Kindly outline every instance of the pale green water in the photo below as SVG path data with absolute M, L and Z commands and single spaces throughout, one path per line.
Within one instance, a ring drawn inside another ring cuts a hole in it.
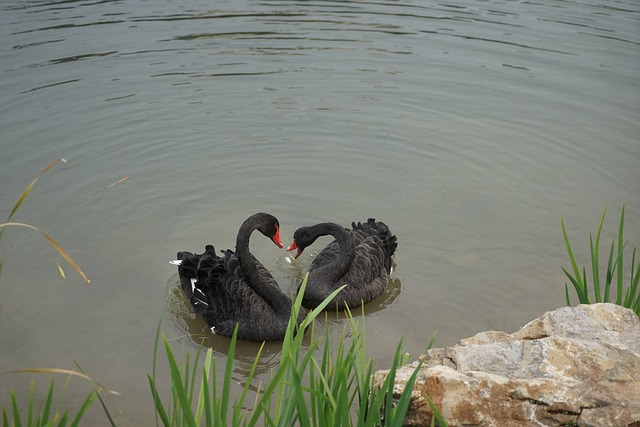
M 513 331 L 545 311 L 564 305 L 562 265 L 567 265 L 558 221 L 563 214 L 578 252 L 586 263 L 588 232 L 594 232 L 605 204 L 610 210 L 603 242 L 610 243 L 622 203 L 627 203 L 626 237 L 637 244 L 640 229 L 640 6 L 636 1 L 529 2 L 457 1 L 446 2 L 114 1 L 3 1 L 1 5 L 0 68 L 0 218 L 5 218 L 25 186 L 52 160 L 62 156 L 70 162 L 44 175 L 15 219 L 41 227 L 60 242 L 92 279 L 86 286 L 41 237 L 27 230 L 8 229 L 0 244 L 4 265 L 0 282 L 0 371 L 34 367 L 72 368 L 74 360 L 99 381 L 124 394 L 106 400 L 123 425 L 146 425 L 154 421 L 146 374 L 150 372 L 156 323 L 164 316 L 162 330 L 172 339 L 203 332 L 204 323 L 192 320 L 175 292 L 175 268 L 168 264 L 178 250 L 201 250 L 206 243 L 232 248 L 239 224 L 252 213 L 265 210 L 278 216 L 286 244 L 297 227 L 330 220 L 346 225 L 372 217 L 386 222 L 399 239 L 393 290 L 367 309 L 368 344 L 377 367 L 385 368 L 401 335 L 410 354 L 417 356 L 437 329 L 439 347 L 486 329 Z M 252 251 L 272 270 L 285 291 L 291 292 L 309 257 L 293 265 L 267 239 L 253 238 Z M 13 385 L 22 396 L 28 388 L 28 376 L 0 376 L 0 391 Z M 270 345 L 260 368 L 263 380 L 278 358 L 278 345 Z M 207 340 L 223 362 L 228 340 L 210 336 Z M 241 345 L 243 364 L 255 353 L 256 345 Z M 87 393 L 81 382 L 68 392 L 70 397 Z M 55 262 L 64 266 L 68 279 L 61 280 Z M 98 409 L 88 420 L 104 425 Z M 8 393 L 1 392 L 0 403 L 7 407 Z M 235 377 L 242 383 L 242 362 Z

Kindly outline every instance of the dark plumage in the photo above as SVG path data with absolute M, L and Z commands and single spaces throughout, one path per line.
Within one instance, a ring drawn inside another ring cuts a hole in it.
M 283 340 L 291 313 L 292 303 L 291 299 L 281 291 L 277 283 L 270 273 L 249 251 L 249 239 L 252 232 L 257 229 L 281 248 L 278 220 L 270 214 L 258 213 L 248 218 L 239 229 L 236 242 L 236 253 L 230 250 L 222 251 L 223 256 L 216 256 L 214 246 L 207 245 L 204 253 L 199 255 L 188 252 L 178 252 L 178 258 L 181 262 L 178 268 L 181 286 L 193 306 L 196 313 L 203 317 L 214 333 L 226 336 L 232 336 L 236 324 L 239 324 L 238 339 L 254 341 L 278 341 Z M 299 321 L 303 320 L 305 313 L 300 312 Z
M 392 262 L 391 258 L 397 247 L 397 240 L 384 223 L 369 219 L 366 224 L 352 223 L 352 230 L 333 223 L 323 223 L 300 228 L 294 234 L 294 240 L 288 250 L 297 249 L 296 258 L 320 236 L 331 235 L 336 238 L 316 256 L 310 267 L 308 280 L 302 304 L 308 308 L 315 308 L 333 291 L 346 283 L 347 285 L 326 308 L 327 310 L 342 309 L 347 305 L 351 309 L 358 307 L 371 301 L 382 294 L 386 288 Z

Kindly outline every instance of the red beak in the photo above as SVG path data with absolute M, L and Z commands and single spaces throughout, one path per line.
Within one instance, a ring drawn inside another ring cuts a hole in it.
M 276 227 L 276 232 L 272 238 L 272 240 L 279 248 L 283 248 L 283 245 L 280 239 L 279 232 L 279 227 Z
M 302 254 L 302 250 L 299 249 L 298 248 L 296 243 L 295 240 L 294 240 L 291 245 L 287 248 L 287 251 L 291 251 L 295 249 L 298 249 L 298 250 L 296 254 L 294 255 L 294 259 L 296 259 Z

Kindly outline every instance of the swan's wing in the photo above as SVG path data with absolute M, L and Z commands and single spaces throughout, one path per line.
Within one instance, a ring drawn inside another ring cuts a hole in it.
M 309 270 L 311 270 L 333 262 L 340 254 L 340 249 L 336 239 L 330 243 L 316 255 L 310 266 Z M 365 236 L 364 232 L 345 229 L 350 238 L 353 240 L 355 245 L 359 244 Z
M 366 304 L 382 294 L 387 287 L 388 275 L 384 264 L 385 258 L 380 239 L 374 236 L 370 236 L 365 238 L 356 246 L 355 251 L 354 258 L 347 273 L 335 283 L 338 285 L 347 284 L 347 287 L 339 294 L 337 298 L 347 303 L 351 308 L 358 307 L 362 304 Z
M 309 268 L 311 270 L 333 262 L 340 254 L 340 249 L 338 244 L 335 240 L 330 243 L 321 251 L 316 255 Z
M 250 285 L 248 279 L 240 266 L 238 259 L 228 250 L 224 257 L 224 268 L 220 275 L 211 275 L 207 282 L 211 305 L 204 318 L 215 333 L 220 335 L 231 336 L 238 323 L 238 338 L 256 341 L 266 340 L 271 341 L 280 339 L 287 325 L 282 320 L 278 319 L 274 310 Z M 271 274 L 261 263 L 254 258 L 258 271 L 264 280 L 271 281 L 269 285 L 278 287 Z
M 367 285 L 380 276 L 384 270 L 384 260 L 385 256 L 381 240 L 374 236 L 370 236 L 363 239 L 355 248 L 354 258 L 348 271 L 344 278 L 350 278 L 352 283 Z
M 376 222 L 374 218 L 369 218 L 366 223 L 352 223 L 352 227 L 353 229 L 352 234 L 359 234 L 365 237 L 374 236 L 380 239 L 380 247 L 383 251 L 385 268 L 387 272 L 391 272 L 392 261 L 391 259 L 397 248 L 397 239 L 395 235 L 393 235 L 386 224 L 382 222 Z

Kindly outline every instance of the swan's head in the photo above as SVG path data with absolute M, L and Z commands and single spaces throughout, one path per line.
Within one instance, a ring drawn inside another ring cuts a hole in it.
M 283 245 L 280 239 L 279 230 L 279 223 L 277 219 L 273 215 L 267 214 L 260 214 L 260 224 L 257 228 L 257 230 L 270 239 L 280 248 L 283 248 Z
M 319 236 L 313 231 L 311 227 L 303 227 L 298 229 L 294 233 L 294 239 L 291 245 L 287 249 L 287 251 L 297 250 L 296 254 L 294 255 L 294 259 L 299 257 L 303 253 L 304 249 L 314 243 Z

